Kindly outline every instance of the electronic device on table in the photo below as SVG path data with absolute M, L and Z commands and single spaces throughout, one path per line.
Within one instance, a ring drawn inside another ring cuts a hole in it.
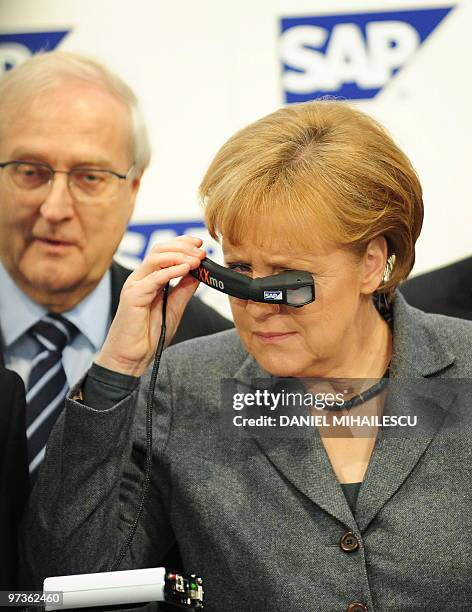
M 174 606 L 178 609 L 197 610 L 203 609 L 203 579 L 193 574 L 188 575 L 161 567 L 143 569 L 52 577 L 45 579 L 43 589 L 46 596 L 45 608 L 46 612 L 57 610 L 73 610 L 83 608 L 98 608 L 102 611 L 106 606 L 128 605 L 150 602 L 165 602 Z M 60 594 L 60 597 L 53 597 L 53 594 Z

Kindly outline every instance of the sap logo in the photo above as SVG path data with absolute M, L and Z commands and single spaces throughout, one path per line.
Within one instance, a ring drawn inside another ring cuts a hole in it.
M 281 300 L 283 299 L 283 295 L 282 291 L 264 291 L 263 293 L 264 299 L 269 300 Z
M 0 77 L 8 70 L 27 59 L 35 53 L 39 52 L 50 51 L 56 48 L 59 44 L 70 31 L 69 29 L 64 31 L 59 31 L 28 33 L 0 34 Z
M 200 220 L 180 221 L 162 223 L 135 223 L 128 226 L 127 231 L 119 247 L 117 259 L 125 265 L 131 268 L 135 268 L 156 243 L 164 243 L 180 235 L 189 234 L 201 238 L 204 243 L 204 247 L 209 257 L 218 260 L 222 259 L 220 245 L 210 237 L 206 229 L 204 222 Z
M 286 104 L 300 102 L 327 95 L 333 95 L 353 99 L 372 99 L 411 58 L 420 46 L 437 27 L 454 7 L 439 8 L 329 16 L 313 16 L 281 19 L 280 53 L 283 66 L 282 80 Z

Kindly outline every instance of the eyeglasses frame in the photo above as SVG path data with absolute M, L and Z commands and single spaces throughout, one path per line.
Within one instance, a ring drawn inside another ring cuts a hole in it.
M 84 166 L 84 167 L 74 168 L 68 171 L 62 170 L 57 170 L 45 163 L 41 162 L 33 162 L 25 160 L 8 160 L 10 161 L 0 163 L 0 170 L 13 164 L 23 164 L 38 167 L 46 168 L 51 172 L 50 178 L 47 184 L 51 185 L 53 182 L 56 174 L 65 174 L 69 177 L 73 173 L 79 171 L 86 171 L 88 170 L 98 172 L 106 172 L 115 176 L 121 180 L 127 180 L 135 166 L 135 161 L 124 175 L 109 169 L 96 168 Z M 68 179 L 68 187 L 69 185 L 69 178 Z

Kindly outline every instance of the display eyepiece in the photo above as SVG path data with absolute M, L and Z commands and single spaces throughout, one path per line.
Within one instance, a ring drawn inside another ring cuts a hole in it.
M 205 284 L 219 291 L 240 299 L 273 304 L 281 304 L 297 308 L 310 303 L 315 300 L 315 288 L 313 276 L 305 271 L 290 270 L 274 275 L 252 279 L 244 275 L 220 265 L 210 259 L 204 258 L 197 269 L 190 271 L 190 274 Z

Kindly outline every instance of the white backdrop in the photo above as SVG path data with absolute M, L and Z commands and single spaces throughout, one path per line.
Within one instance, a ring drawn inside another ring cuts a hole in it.
M 363 51 L 349 42 L 340 52 L 350 55 L 339 70 L 349 73 L 362 53 L 387 75 L 377 95 L 367 100 L 363 93 L 355 103 L 382 121 L 415 164 L 424 186 L 426 211 L 424 229 L 417 248 L 416 274 L 471 254 L 469 231 L 472 220 L 470 196 L 470 164 L 472 76 L 468 61 L 472 56 L 472 0 L 459 0 L 453 4 L 433 1 L 381 0 L 240 0 L 231 3 L 218 0 L 132 0 L 0 0 L 0 72 L 31 51 L 31 33 L 36 34 L 35 44 L 44 46 L 51 31 L 68 31 L 56 48 L 86 53 L 105 62 L 129 82 L 142 101 L 149 125 L 154 154 L 150 168 L 145 178 L 130 229 L 122 244 L 121 257 L 134 264 L 154 239 L 182 231 L 204 234 L 195 191 L 215 151 L 235 130 L 285 103 L 281 53 L 288 43 L 281 44 L 281 18 L 322 18 L 319 24 L 337 20 L 359 25 L 362 20 L 381 22 L 395 40 L 389 45 L 377 49 L 368 38 Z M 437 8 L 453 8 L 421 45 L 414 25 L 405 27 L 401 11 L 412 10 L 418 23 L 429 16 L 424 11 Z M 208 289 L 203 298 L 224 310 L 227 299 Z M 328 60 L 329 53 L 312 53 L 309 62 Z M 395 56 L 401 69 L 394 75 Z M 331 69 L 334 61 L 334 41 L 331 47 Z M 399 27 L 406 37 L 395 39 Z M 378 11 L 391 14 L 375 17 Z M 348 95 L 341 89 L 333 93 Z

